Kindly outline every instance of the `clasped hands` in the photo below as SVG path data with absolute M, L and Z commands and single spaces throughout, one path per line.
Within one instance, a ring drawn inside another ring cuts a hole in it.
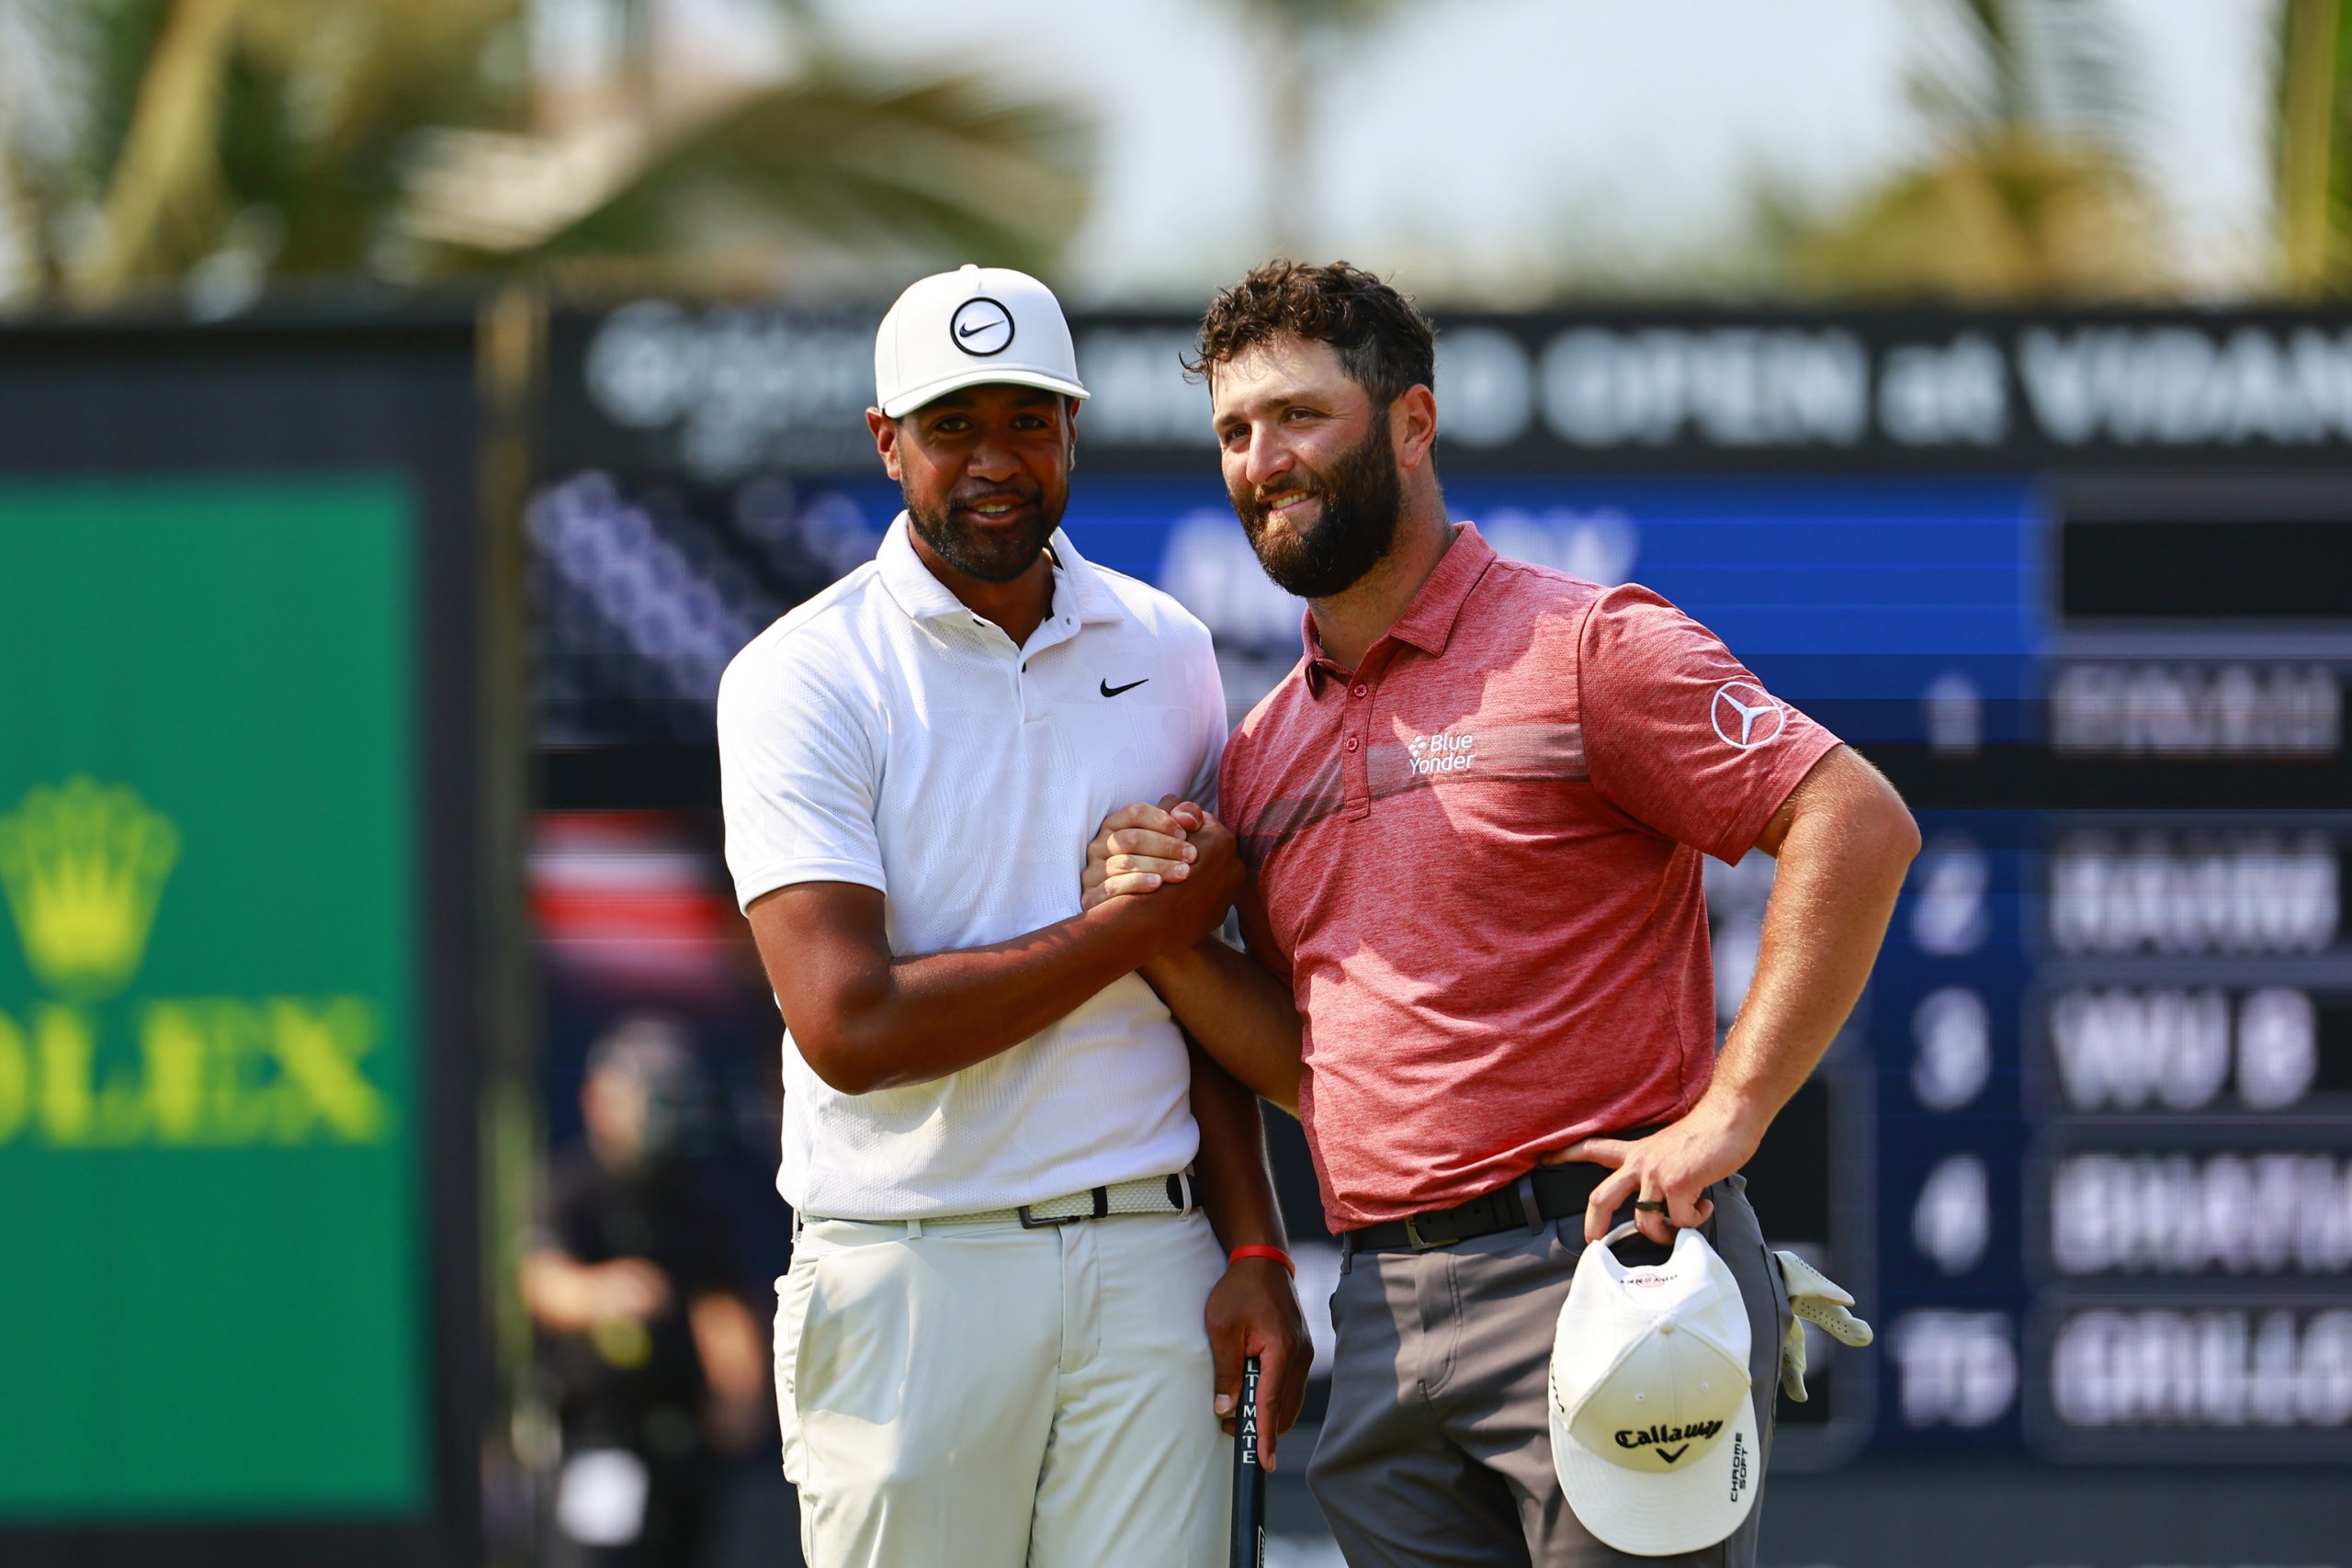
M 1156 806 L 1136 803 L 1114 812 L 1103 821 L 1089 846 L 1081 884 L 1081 909 L 1091 910 L 1117 897 L 1156 896 L 1145 902 L 1173 922 L 1177 937 L 1170 946 L 1185 946 L 1220 927 L 1245 876 L 1234 834 L 1201 805 L 1168 795 Z

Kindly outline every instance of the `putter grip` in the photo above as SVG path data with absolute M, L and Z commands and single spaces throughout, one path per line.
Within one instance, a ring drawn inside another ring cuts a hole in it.
M 1259 1359 L 1251 1356 L 1245 1361 L 1238 1404 L 1235 1412 L 1234 1483 L 1229 1562 L 1232 1568 L 1262 1568 L 1264 1558 L 1264 1475 L 1259 1449 L 1258 1394 L 1261 1370 Z

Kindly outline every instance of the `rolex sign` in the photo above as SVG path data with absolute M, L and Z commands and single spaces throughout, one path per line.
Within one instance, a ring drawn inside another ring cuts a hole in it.
M 238 1516 L 300 1509 L 342 1516 L 408 1512 L 425 1495 L 427 1457 L 418 1114 L 413 505 L 397 481 L 300 479 L 0 485 L 0 1523 Z

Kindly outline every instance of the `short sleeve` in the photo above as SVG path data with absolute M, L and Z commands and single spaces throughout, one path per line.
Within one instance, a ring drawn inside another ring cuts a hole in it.
M 718 696 L 718 728 L 726 857 L 741 908 L 775 888 L 806 882 L 842 882 L 887 890 L 876 818 L 880 780 L 880 750 L 872 706 L 808 660 L 787 658 L 791 644 L 756 644 L 728 669 Z
M 1839 739 L 1761 685 L 1711 631 L 1649 590 L 1628 584 L 1596 600 L 1581 631 L 1578 653 L 1579 716 L 1591 782 L 1609 804 L 1662 835 L 1732 863 L 1745 854 L 1796 785 Z

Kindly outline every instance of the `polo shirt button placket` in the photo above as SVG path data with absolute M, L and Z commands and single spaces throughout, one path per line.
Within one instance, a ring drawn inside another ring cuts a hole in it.
M 1343 710 L 1342 767 L 1344 809 L 1347 818 L 1355 819 L 1369 814 L 1368 745 L 1369 707 L 1351 700 L 1367 696 L 1371 687 L 1364 682 L 1351 685 L 1351 703 Z

